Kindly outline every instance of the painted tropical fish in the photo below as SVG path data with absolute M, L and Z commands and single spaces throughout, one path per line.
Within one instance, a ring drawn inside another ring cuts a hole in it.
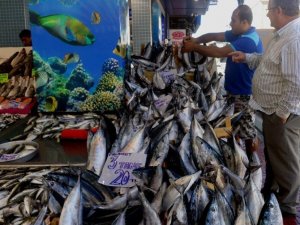
M 66 43 L 73 45 L 80 45 L 84 46 L 93 44 L 95 42 L 95 38 L 87 26 L 85 26 L 82 22 L 75 18 L 67 15 L 61 14 L 55 14 L 46 16 L 42 16 L 30 10 L 30 21 L 31 23 L 42 27 L 48 31 L 49 33 L 58 38 Z
M 53 112 L 57 109 L 58 105 L 58 103 L 55 97 L 51 96 L 48 96 L 44 101 L 42 105 L 43 110 L 47 112 Z
M 75 53 L 69 53 L 65 54 L 63 61 L 63 62 L 67 64 L 74 63 L 78 63 L 80 59 L 79 55 Z
M 91 20 L 92 24 L 99 24 L 101 21 L 101 17 L 99 13 L 100 12 L 95 11 L 93 12 L 92 12 L 91 16 Z
M 122 44 L 121 43 L 121 39 L 119 38 L 115 48 L 114 47 L 113 53 L 123 58 L 125 58 L 126 54 L 126 45 Z

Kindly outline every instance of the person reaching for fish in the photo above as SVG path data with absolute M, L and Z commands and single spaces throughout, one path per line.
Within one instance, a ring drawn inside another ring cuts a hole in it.
M 262 42 L 255 28 L 251 26 L 253 18 L 252 9 L 246 5 L 240 5 L 233 11 L 230 24 L 232 29 L 224 32 L 216 33 L 208 33 L 196 38 L 190 37 L 186 37 L 183 42 L 182 52 L 184 53 L 188 52 L 195 51 L 204 56 L 215 57 L 227 57 L 229 53 L 239 50 L 249 53 L 257 52 L 262 54 L 263 50 Z M 241 119 L 236 128 L 239 129 L 238 135 L 241 139 L 245 140 L 245 144 L 248 155 L 257 148 L 256 131 L 254 125 L 254 113 L 248 105 L 248 101 L 250 100 L 252 92 L 251 88 L 252 86 L 252 78 L 255 70 L 249 68 L 247 64 L 237 64 L 232 61 L 231 57 L 227 58 L 225 73 L 225 89 L 230 97 L 230 101 L 234 101 L 235 108 L 235 112 L 241 112 Z M 205 44 L 212 41 L 225 42 L 229 42 L 229 44 L 223 47 L 199 45 L 201 43 Z

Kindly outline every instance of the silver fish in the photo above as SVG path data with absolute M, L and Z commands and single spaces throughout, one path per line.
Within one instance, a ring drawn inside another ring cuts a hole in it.
M 65 201 L 64 204 L 62 211 L 60 216 L 59 225 L 82 225 L 82 205 L 81 186 L 80 178 L 79 176 L 77 183 L 74 187 Z
M 260 219 L 258 223 L 258 225 L 269 225 L 274 224 L 279 225 L 283 225 L 283 220 L 280 208 L 276 197 L 274 193 L 271 193 L 269 198 L 266 202 L 261 212 Z
M 180 156 L 181 162 L 182 167 L 183 167 L 187 174 L 192 174 L 196 172 L 197 170 L 194 164 L 191 153 L 192 152 L 191 147 L 191 143 L 190 136 L 191 136 L 190 132 L 187 132 L 181 142 L 180 146 L 178 147 L 178 151 Z
M 113 225 L 126 225 L 125 215 L 126 213 L 126 207 L 122 212 L 115 220 L 112 224 Z
M 260 214 L 265 202 L 260 190 L 258 190 L 251 177 L 250 175 L 250 178 L 245 188 L 245 200 L 247 207 L 249 210 L 251 216 L 255 224 L 257 224 L 259 219 Z
M 99 205 L 95 205 L 94 208 L 104 209 L 109 210 L 109 209 L 116 210 L 124 209 L 130 201 L 135 200 L 138 198 L 138 194 L 139 192 L 137 186 L 135 186 L 131 188 L 124 194 L 116 197 L 109 202 Z
M 155 210 L 152 207 L 149 202 L 146 198 L 143 192 L 139 192 L 139 197 L 142 203 L 144 210 L 144 217 L 143 215 L 144 224 L 151 225 L 161 225 L 161 222 L 159 216 Z
M 159 214 L 160 212 L 161 211 L 163 198 L 166 190 L 167 185 L 165 181 L 161 186 L 159 190 L 154 197 L 154 198 L 151 203 L 151 207 L 155 210 L 155 212 Z
M 121 151 L 123 153 L 136 153 L 140 151 L 141 150 L 144 143 L 144 136 L 145 126 L 139 130 L 126 145 Z
M 102 127 L 100 127 L 96 133 L 95 133 L 90 145 L 90 149 L 88 150 L 89 154 L 88 153 L 87 169 L 93 172 L 98 175 L 100 175 L 106 159 L 106 151 L 107 153 L 106 146 L 106 139 L 104 133 L 104 131 Z
M 220 211 L 220 207 L 219 209 L 218 203 L 215 197 L 210 201 L 210 202 L 208 206 L 208 211 L 206 217 L 205 215 L 205 220 L 204 224 L 207 225 L 224 225 L 226 224 L 223 217 L 221 212 Z

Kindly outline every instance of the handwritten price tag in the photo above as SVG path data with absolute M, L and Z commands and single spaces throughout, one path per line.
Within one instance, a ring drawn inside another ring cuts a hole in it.
M 18 156 L 18 154 L 2 154 L 0 157 L 0 161 L 2 162 L 9 161 L 16 159 Z
M 147 155 L 143 152 L 139 153 L 123 153 L 109 154 L 98 182 L 104 185 L 110 186 L 123 187 L 131 187 L 135 185 L 136 178 L 132 174 L 133 170 L 144 166 L 146 161 L 146 157 Z
M 168 106 L 172 99 L 172 95 L 161 95 L 158 100 L 155 101 L 154 104 L 157 110 L 158 109 L 162 115 L 163 114 L 164 114 Z
M 160 72 L 160 74 L 162 78 L 166 84 L 171 84 L 175 79 L 176 73 L 177 75 L 176 69 L 172 69 L 172 70 Z

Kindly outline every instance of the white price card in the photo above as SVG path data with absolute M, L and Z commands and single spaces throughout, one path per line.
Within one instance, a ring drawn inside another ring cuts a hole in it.
M 2 154 L 0 157 L 0 161 L 2 162 L 14 160 L 18 157 L 18 154 Z
M 171 69 L 173 70 L 163 71 L 159 73 L 162 78 L 166 84 L 172 84 L 170 83 L 174 82 L 177 72 L 176 69 Z
M 154 103 L 156 109 L 162 114 L 164 114 L 167 108 L 173 97 L 171 96 L 173 95 L 161 95 Z
M 135 186 L 136 177 L 131 173 L 135 169 L 145 166 L 146 158 L 147 155 L 143 152 L 138 153 L 123 153 L 109 154 L 106 161 L 99 179 L 98 182 L 104 185 L 110 186 L 123 187 L 130 187 Z

